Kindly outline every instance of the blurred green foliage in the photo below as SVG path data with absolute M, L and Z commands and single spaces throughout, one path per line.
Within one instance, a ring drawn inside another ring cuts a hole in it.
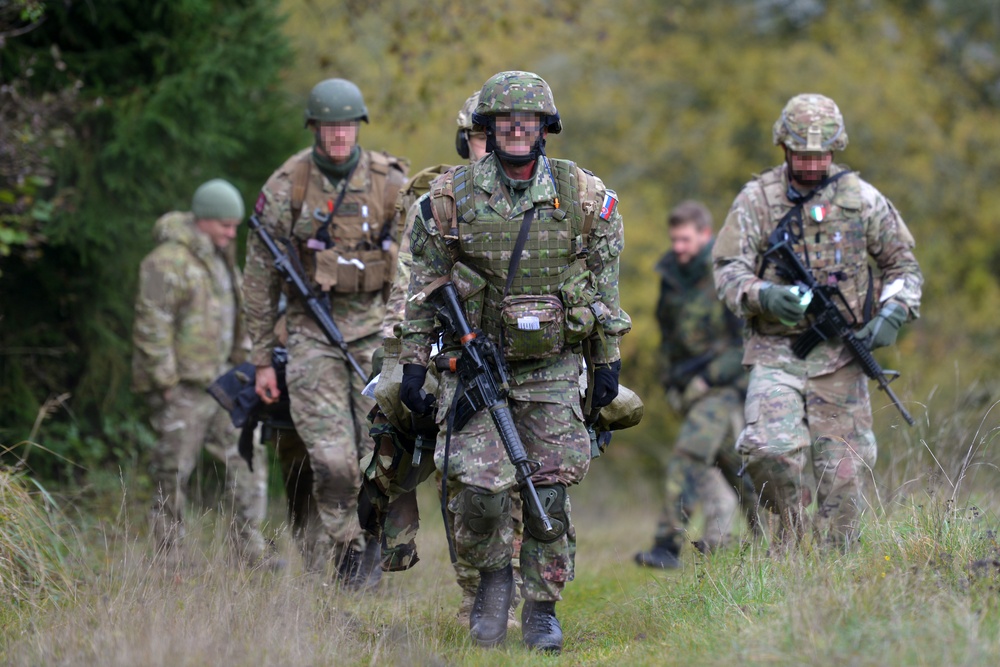
M 913 231 L 926 280 L 922 317 L 882 359 L 905 372 L 896 392 L 912 401 L 933 395 L 941 384 L 957 390 L 1000 367 L 992 320 L 1000 302 L 1000 192 L 992 186 L 1000 173 L 1000 16 L 992 4 L 966 0 L 679 0 L 496 0 L 485 5 L 429 0 L 260 0 L 127 2 L 104 6 L 81 2 L 47 4 L 45 23 L 0 48 L 0 74 L 27 97 L 65 90 L 81 81 L 66 146 L 51 153 L 53 179 L 40 200 L 72 189 L 72 205 L 57 205 L 37 228 L 47 241 L 34 261 L 17 252 L 2 261 L 0 439 L 20 439 L 48 394 L 69 391 L 79 433 L 103 438 L 106 420 L 126 420 L 135 407 L 127 392 L 128 342 L 136 265 L 151 243 L 148 230 L 158 213 L 184 206 L 193 187 L 209 177 L 224 175 L 240 185 L 247 199 L 289 152 L 310 140 L 301 127 L 301 108 L 313 83 L 336 75 L 354 80 L 365 94 L 372 122 L 360 131 L 363 145 L 409 158 L 414 168 L 458 160 L 454 150 L 455 115 L 465 98 L 499 69 L 535 70 L 551 83 L 566 130 L 548 141 L 548 152 L 591 169 L 619 193 L 628 232 L 622 267 L 622 300 L 635 325 L 624 341 L 624 379 L 649 405 L 643 426 L 617 437 L 656 458 L 675 424 L 651 372 L 658 339 L 653 311 L 657 287 L 652 265 L 667 246 L 665 220 L 668 209 L 684 197 L 703 199 L 720 225 L 736 192 L 753 175 L 781 161 L 781 154 L 771 143 L 771 127 L 788 97 L 800 92 L 821 92 L 835 98 L 845 115 L 851 145 L 838 157 L 891 198 Z M 888 411 L 876 411 L 883 430 L 894 419 Z M 11 349 L 37 350 L 12 356 Z

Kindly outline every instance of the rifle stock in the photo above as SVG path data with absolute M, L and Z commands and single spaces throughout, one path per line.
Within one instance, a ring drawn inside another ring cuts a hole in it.
M 342 334 L 331 316 L 329 311 L 312 289 L 304 277 L 298 270 L 289 253 L 283 252 L 255 214 L 250 217 L 249 226 L 257 235 L 273 258 L 275 269 L 293 288 L 295 293 L 302 299 L 310 314 L 321 330 L 329 343 L 343 352 L 349 365 L 363 382 L 367 382 L 368 377 L 357 361 L 350 353 Z

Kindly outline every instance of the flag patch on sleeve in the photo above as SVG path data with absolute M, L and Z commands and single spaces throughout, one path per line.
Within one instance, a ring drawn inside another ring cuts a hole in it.
M 600 212 L 599 217 L 605 221 L 609 221 L 613 215 L 617 206 L 618 201 L 615 195 L 612 191 L 607 191 L 604 198 Z
M 263 211 L 266 204 L 266 198 L 263 192 L 261 192 L 258 197 L 254 209 L 255 215 L 261 215 Z

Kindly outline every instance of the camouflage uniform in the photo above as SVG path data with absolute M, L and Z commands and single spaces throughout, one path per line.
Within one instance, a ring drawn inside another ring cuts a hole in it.
M 330 311 L 353 355 L 364 368 L 370 368 L 372 355 L 381 343 L 381 324 L 385 314 L 385 297 L 395 269 L 396 194 L 405 181 L 405 165 L 390 155 L 355 148 L 360 152 L 350 178 L 335 186 L 312 161 L 312 148 L 295 154 L 271 176 L 262 189 L 254 211 L 274 239 L 288 239 L 309 278 L 329 301 Z M 331 347 L 297 295 L 288 295 L 287 324 L 288 333 L 286 379 L 295 429 L 309 455 L 317 520 L 307 527 L 304 548 L 307 569 L 318 570 L 366 547 L 357 520 L 357 498 L 360 485 L 359 438 L 371 401 L 361 395 L 362 385 L 351 373 L 340 350 Z M 250 361 L 259 367 L 270 365 L 272 350 L 278 343 L 275 331 L 282 280 L 273 266 L 273 259 L 255 235 L 248 243 L 244 296 L 247 325 L 253 344 Z M 299 182 L 305 185 L 300 215 L 293 216 L 294 189 Z M 323 223 L 342 186 L 347 190 L 328 224 Z M 333 245 L 328 248 L 316 237 L 322 228 L 329 232 Z
M 156 222 L 155 235 L 160 245 L 142 261 L 133 336 L 133 389 L 146 395 L 153 410 L 152 423 L 159 437 L 152 453 L 151 476 L 157 495 L 150 516 L 157 543 L 166 547 L 182 536 L 187 484 L 202 446 L 226 467 L 226 503 L 234 512 L 233 532 L 243 556 L 250 562 L 263 555 L 265 544 L 258 527 L 264 515 L 266 499 L 266 466 L 260 465 L 252 473 L 237 452 L 238 431 L 230 425 L 227 415 L 204 390 L 229 365 L 239 363 L 244 355 L 239 293 L 240 274 L 231 254 L 216 249 L 209 237 L 195 228 L 195 216 L 190 213 L 173 212 L 163 216 Z
M 411 238 L 413 261 L 409 295 L 418 295 L 424 287 L 443 276 L 461 274 L 480 284 L 471 291 L 460 289 L 473 326 L 480 326 L 493 340 L 499 340 L 501 292 L 513 242 L 525 211 L 534 208 L 537 216 L 525 248 L 547 248 L 541 253 L 570 268 L 584 241 L 568 215 L 555 217 L 556 186 L 542 159 L 537 162 L 534 177 L 523 191 L 511 190 L 494 154 L 468 166 L 475 218 L 471 224 L 456 218 L 454 204 L 454 171 L 435 182 L 430 193 L 417 202 Z M 631 328 L 628 316 L 618 305 L 618 257 L 624 245 L 623 227 L 615 195 L 595 176 L 570 163 L 551 160 L 553 172 L 565 173 L 576 185 L 576 203 L 594 223 L 589 245 L 588 273 L 577 274 L 578 283 L 589 280 L 603 321 L 597 323 L 592 315 L 587 329 L 567 345 L 555 345 L 550 357 L 510 360 L 511 377 L 510 408 L 529 457 L 540 462 L 541 468 L 531 477 L 537 487 L 569 486 L 580 482 L 589 468 L 590 444 L 579 399 L 580 344 L 584 338 L 596 339 L 594 363 L 607 364 L 619 360 L 619 338 Z M 496 494 L 514 486 L 514 474 L 487 410 L 476 414 L 460 432 L 453 434 L 447 465 L 448 482 L 458 497 L 472 488 Z M 573 578 L 576 541 L 567 498 L 565 508 L 566 533 L 547 544 L 528 534 L 521 545 L 522 593 L 527 600 L 558 601 L 564 584 Z M 514 532 L 509 509 L 498 527 L 487 534 L 478 533 L 461 519 L 460 504 L 453 499 L 448 507 L 458 515 L 452 526 L 457 554 L 481 571 L 494 571 L 510 563 L 514 548 Z M 407 303 L 400 363 L 429 364 L 430 344 L 437 334 L 432 305 L 412 298 Z M 434 457 L 439 470 L 445 470 L 446 419 L 456 388 L 456 377 L 444 373 L 438 393 L 436 420 L 441 428 Z M 531 293 L 531 274 L 539 272 L 538 250 L 526 251 L 510 294 L 520 297 Z M 554 283 L 551 294 L 569 311 L 567 318 L 587 317 L 579 311 L 573 285 Z M 432 213 L 436 201 L 451 209 L 451 216 L 438 220 Z M 456 342 L 447 340 L 445 354 L 454 354 Z
M 378 453 L 369 462 L 364 475 L 378 486 L 385 497 L 382 549 L 383 568 L 387 570 L 407 569 L 417 562 L 415 538 L 420 523 L 414 488 L 429 475 L 429 468 L 411 478 L 411 443 L 402 444 L 398 441 L 407 435 L 394 428 L 384 414 L 369 416 L 376 430 L 371 432 L 382 440 L 377 445 Z M 383 331 L 387 338 L 395 338 L 394 327 L 404 321 L 405 301 L 411 273 L 412 257 L 409 238 L 412 232 L 413 221 L 419 209 L 412 207 L 419 197 L 429 192 L 432 180 L 453 168 L 449 165 L 435 165 L 413 175 L 397 199 L 397 211 L 405 221 L 400 240 L 396 278 L 390 294 Z M 453 564 L 463 596 L 457 617 L 460 623 L 467 623 L 480 579 L 479 571 L 464 559 L 458 556 Z M 513 487 L 510 491 L 514 529 L 514 555 L 512 559 L 515 581 L 520 584 L 519 552 L 523 534 L 520 496 Z M 471 129 L 471 117 L 479 98 L 478 90 L 466 102 L 458 117 L 459 133 Z M 394 368 L 398 355 L 398 345 L 386 344 L 387 354 Z M 445 487 L 442 475 L 439 470 L 434 476 L 440 497 Z M 511 606 L 511 619 L 515 624 L 514 611 L 520 601 L 515 594 Z M 457 493 L 454 486 L 448 486 L 448 500 L 453 501 Z M 454 513 L 449 510 L 446 530 L 455 522 Z M 410 485 L 403 489 L 396 481 L 410 479 Z M 398 387 L 394 393 L 398 401 Z
M 771 169 L 746 184 L 733 203 L 713 252 L 717 291 L 732 311 L 746 319 L 744 364 L 752 367 L 745 410 L 746 424 L 737 444 L 766 506 L 781 516 L 785 539 L 801 535 L 803 510 L 812 500 L 805 467 L 810 452 L 818 505 L 817 531 L 834 544 L 849 544 L 854 536 L 862 501 L 862 484 L 876 462 L 876 449 L 866 377 L 840 339 L 819 343 L 803 360 L 792 353 L 792 342 L 812 325 L 811 313 L 791 327 L 761 307 L 761 290 L 787 283 L 770 263 L 762 262 L 769 235 L 795 204 L 791 200 L 788 164 Z M 851 312 L 841 308 L 848 321 L 865 319 L 864 306 L 869 296 L 902 308 L 910 319 L 917 318 L 923 278 L 912 251 L 915 242 L 899 214 L 886 198 L 854 172 L 829 180 L 846 169 L 831 163 L 825 180 L 802 207 L 802 230 L 796 230 L 796 253 L 808 264 L 819 284 L 839 287 Z M 821 96 L 803 95 L 792 99 L 775 125 L 774 142 L 801 151 L 808 134 L 808 151 L 832 151 L 847 145 L 841 114 L 832 100 Z M 870 285 L 869 258 L 875 265 L 880 280 Z
M 681 431 L 666 467 L 666 496 L 656 533 L 656 544 L 665 546 L 676 557 L 683 543 L 688 517 L 695 503 L 701 501 L 705 524 L 702 544 L 709 549 L 722 545 L 729 535 L 738 497 L 713 468 L 723 471 L 727 480 L 738 481 L 739 501 L 744 502 L 751 526 L 756 526 L 755 500 L 752 487 L 735 475 L 741 464 L 732 446 L 742 426 L 743 394 L 746 388 L 746 374 L 742 366 L 742 323 L 718 300 L 712 275 L 711 242 L 685 266 L 679 263 L 673 251 L 666 252 L 655 268 L 661 278 L 660 293 L 656 314 L 661 333 L 660 353 L 665 387 L 685 416 Z

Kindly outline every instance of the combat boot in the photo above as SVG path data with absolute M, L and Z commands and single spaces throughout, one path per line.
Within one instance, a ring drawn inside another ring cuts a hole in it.
M 505 568 L 491 572 L 480 572 L 480 582 L 470 616 L 470 627 L 472 639 L 481 647 L 493 647 L 506 640 L 508 615 L 514 585 L 512 565 L 508 564 Z
M 522 610 L 521 618 L 522 622 L 522 642 L 527 648 L 535 650 L 556 653 L 561 651 L 563 640 L 561 626 L 555 614 L 555 601 L 535 601 L 525 600 Z
M 658 538 L 655 542 L 653 547 L 649 551 L 639 552 L 634 557 L 637 564 L 648 567 L 663 569 L 673 569 L 678 568 L 682 565 L 679 559 L 679 548 L 675 541 L 668 538 Z
M 381 569 L 377 559 L 373 568 L 370 556 L 367 549 L 363 551 L 349 548 L 344 552 L 337 569 L 337 578 L 341 586 L 347 590 L 361 591 L 376 587 L 381 577 Z

